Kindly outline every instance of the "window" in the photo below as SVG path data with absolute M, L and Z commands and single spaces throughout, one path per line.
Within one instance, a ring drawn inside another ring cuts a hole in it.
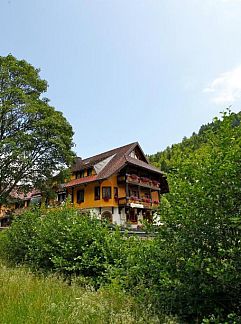
M 82 189 L 83 190 L 78 190 L 77 193 L 77 203 L 85 202 L 84 201 L 84 190 Z
M 84 176 L 84 170 L 83 170 L 76 172 L 75 176 L 76 178 L 77 179 L 85 177 Z
M 92 169 L 90 168 L 88 169 L 87 170 L 87 176 L 91 176 L 92 174 Z
M 111 198 L 111 187 L 102 187 L 102 198 L 105 200 L 107 200 Z
M 118 199 L 118 187 L 114 187 L 114 198 L 117 199 Z
M 131 198 L 131 196 L 135 197 L 139 197 L 139 193 L 137 189 L 132 189 L 132 187 L 129 191 L 129 195 Z
M 145 198 L 150 198 L 150 194 L 146 192 L 145 193 Z
M 137 211 L 135 208 L 129 208 L 127 209 L 126 207 L 127 222 L 133 223 L 136 224 L 138 222 Z
M 94 194 L 94 199 L 96 200 L 100 200 L 100 187 L 98 186 L 99 187 L 95 187 Z
M 61 203 L 64 201 L 65 201 L 66 197 L 66 193 L 64 192 L 60 193 L 58 193 L 58 202 Z

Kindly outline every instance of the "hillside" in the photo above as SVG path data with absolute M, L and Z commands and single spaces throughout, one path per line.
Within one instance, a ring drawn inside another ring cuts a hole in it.
M 181 143 L 173 144 L 170 148 L 169 146 L 164 150 L 148 156 L 151 163 L 155 166 L 159 168 L 163 171 L 168 173 L 176 167 L 177 163 L 180 159 L 184 160 L 190 156 L 193 153 L 198 150 L 206 144 L 211 133 L 216 137 L 218 136 L 222 125 L 222 120 L 215 118 L 213 122 L 203 125 L 202 125 L 197 133 L 194 132 L 190 138 L 184 137 Z M 232 113 L 233 118 L 232 122 L 234 127 L 240 124 L 241 118 L 241 112 L 237 113 Z

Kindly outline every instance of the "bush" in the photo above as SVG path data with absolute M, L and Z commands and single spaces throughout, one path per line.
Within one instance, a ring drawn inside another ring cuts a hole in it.
M 116 270 L 116 276 L 124 287 L 143 301 L 154 306 L 159 312 L 176 314 L 181 317 L 182 322 L 195 323 L 204 318 L 211 323 L 228 323 L 231 313 L 236 315 L 235 320 L 241 316 L 241 246 L 240 242 L 241 232 L 241 188 L 240 184 L 241 170 L 241 124 L 234 123 L 234 116 L 224 114 L 222 123 L 219 124 L 219 133 L 211 131 L 206 134 L 206 142 L 197 150 L 186 157 L 176 161 L 176 168 L 169 175 L 170 192 L 160 206 L 159 214 L 161 224 L 157 237 L 152 241 L 141 246 L 135 244 L 123 265 L 123 269 Z
M 10 228 L 4 234 L 2 238 L 3 252 L 3 257 L 11 263 L 18 264 L 27 264 L 32 270 L 46 272 L 53 271 L 59 273 L 67 278 L 80 275 L 88 278 L 92 281 L 94 285 L 99 286 L 101 282 L 107 281 L 107 273 L 109 268 L 120 262 L 124 258 L 123 254 L 125 250 L 122 247 L 123 239 L 118 228 L 110 230 L 107 224 L 95 218 L 91 218 L 89 215 L 81 214 L 73 208 L 68 207 L 64 207 L 60 209 L 35 209 L 28 211 L 14 220 Z

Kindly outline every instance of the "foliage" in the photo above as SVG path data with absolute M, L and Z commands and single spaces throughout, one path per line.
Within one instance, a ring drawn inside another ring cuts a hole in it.
M 159 168 L 163 171 L 168 173 L 175 171 L 179 164 L 180 164 L 180 160 L 184 161 L 197 150 L 198 150 L 206 144 L 208 140 L 208 134 L 212 133 L 217 135 L 220 131 L 221 124 L 221 120 L 216 119 L 212 122 L 201 126 L 198 133 L 193 132 L 192 136 L 190 138 L 184 137 L 181 143 L 173 144 L 170 148 L 169 146 L 164 150 L 155 154 L 148 156 L 149 159 L 152 164 Z M 232 120 L 232 126 L 237 126 L 240 124 L 241 116 L 241 112 L 237 113 L 238 114 L 232 113 L 233 122 Z
M 41 187 L 56 171 L 60 170 L 71 163 L 73 158 L 73 154 L 71 150 L 73 133 L 72 128 L 62 114 L 49 105 L 48 99 L 40 97 L 47 89 L 47 82 L 39 78 L 39 70 L 35 68 L 24 60 L 18 60 L 11 55 L 4 57 L 0 57 L 0 203 L 3 203 L 8 197 L 11 191 L 18 186 L 29 185 L 36 187 Z
M 73 283 L 69 286 L 54 276 L 48 277 L 41 276 L 37 277 L 32 274 L 24 268 L 17 268 L 13 269 L 0 265 L 0 295 L 1 323 L 8 323 L 31 324 L 36 323 L 40 324 L 53 323 L 69 323 L 67 324 L 85 323 L 159 323 L 158 319 L 154 316 L 149 314 L 147 310 L 136 302 L 129 294 L 123 292 L 116 287 L 112 287 L 102 288 L 96 292 L 90 287 L 83 288 Z M 164 323 L 177 323 L 170 319 L 166 319 Z
M 203 128 L 197 141 L 198 145 L 191 149 L 189 145 L 180 147 L 176 146 L 170 154 L 170 167 L 168 173 L 170 192 L 163 199 L 159 208 L 160 226 L 153 229 L 157 233 L 156 238 L 150 240 L 122 237 L 118 229 L 111 231 L 106 224 L 78 213 L 74 209 L 65 207 L 59 210 L 38 210 L 32 211 L 15 220 L 11 228 L 2 235 L 5 257 L 17 263 L 26 263 L 33 269 L 48 271 L 56 271 L 67 277 L 75 275 L 90 279 L 96 288 L 107 284 L 123 288 L 150 311 L 154 309 L 161 319 L 162 314 L 171 314 L 179 316 L 181 323 L 239 323 L 241 315 L 241 246 L 240 242 L 241 232 L 241 188 L 240 184 L 241 174 L 241 135 L 240 114 L 234 114 L 228 111 L 224 113 L 221 120 L 215 119 L 212 124 Z
M 90 279 L 95 286 L 107 280 L 106 275 L 108 268 L 121 261 L 124 251 L 122 243 L 123 239 L 118 229 L 110 231 L 108 224 L 101 221 L 88 215 L 80 214 L 78 211 L 71 207 L 64 206 L 63 208 L 53 209 L 37 209 L 29 211 L 17 218 L 6 232 L 4 240 L 4 249 L 5 259 L 7 259 L 15 264 L 26 264 L 35 270 L 40 270 L 45 272 L 52 271 L 58 272 L 66 277 L 76 276 L 80 275 Z
M 154 305 L 158 312 L 178 315 L 182 322 L 193 323 L 203 321 L 207 323 L 228 323 L 232 317 L 238 324 L 241 314 L 241 304 L 240 300 L 241 290 L 241 246 L 240 242 L 241 232 L 241 188 L 240 184 L 241 174 L 241 127 L 236 115 L 229 112 L 223 114 L 223 120 L 214 119 L 211 129 L 209 126 L 202 135 L 206 139 L 192 152 L 189 148 L 181 150 L 179 155 L 175 151 L 175 161 L 172 161 L 172 168 L 169 172 L 168 177 L 171 192 L 164 197 L 159 208 L 160 224 L 157 237 L 143 246 L 134 246 L 120 269 L 116 270 L 114 276 L 125 289 L 130 291 L 143 302 Z
M 156 242 L 156 248 L 161 255 L 155 265 L 159 274 L 154 280 L 150 289 L 154 289 L 160 295 L 159 302 L 166 309 L 182 316 L 187 319 L 200 318 L 212 314 L 219 317 L 220 321 L 232 312 L 241 315 L 241 305 L 239 297 L 241 293 L 241 246 L 240 242 L 241 230 L 240 224 L 241 220 L 241 188 L 240 184 L 241 172 L 241 127 L 236 115 L 226 111 L 223 115 L 222 121 L 215 119 L 212 128 L 205 131 L 205 142 L 197 149 L 185 155 L 185 149 L 180 156 L 176 156 L 175 166 L 169 174 L 169 183 L 171 192 L 166 196 L 168 203 L 160 207 L 161 226 L 159 236 Z M 170 296 L 164 300 L 162 296 Z

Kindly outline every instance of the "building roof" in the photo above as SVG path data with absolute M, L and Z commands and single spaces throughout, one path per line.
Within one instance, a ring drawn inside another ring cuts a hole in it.
M 117 154 L 119 156 L 125 156 L 123 155 L 128 154 L 129 150 L 131 152 L 138 144 L 137 142 L 133 142 L 135 143 L 128 144 L 124 146 L 113 149 L 96 155 L 85 159 L 81 159 L 80 157 L 77 157 L 75 164 L 72 167 L 72 171 L 74 172 L 79 171 L 83 169 L 85 169 L 89 167 L 93 167 L 96 164 L 108 158 L 109 157 Z
M 161 170 L 151 165 L 147 159 L 138 142 L 134 142 L 121 147 L 116 148 L 108 151 L 85 159 L 77 158 L 75 163 L 72 167 L 72 172 L 80 171 L 91 167 L 95 168 L 97 175 L 72 180 L 65 184 L 64 187 L 69 187 L 93 181 L 103 180 L 108 178 L 119 171 L 127 165 L 133 165 L 147 170 L 157 174 L 162 177 L 163 187 L 164 192 L 168 192 L 168 185 L 166 179 Z M 140 159 L 134 158 L 130 154 L 134 151 L 138 152 Z
M 10 197 L 13 199 L 20 200 L 30 200 L 31 198 L 32 197 L 37 195 L 41 195 L 41 191 L 40 190 L 32 189 L 33 190 L 25 193 L 21 191 L 17 190 L 19 189 L 17 188 L 11 191 L 13 192 L 10 193 Z
M 81 184 L 92 182 L 97 180 L 97 176 L 95 175 L 96 176 L 91 176 L 83 178 L 74 179 L 65 184 L 64 183 L 64 187 L 71 187 Z

